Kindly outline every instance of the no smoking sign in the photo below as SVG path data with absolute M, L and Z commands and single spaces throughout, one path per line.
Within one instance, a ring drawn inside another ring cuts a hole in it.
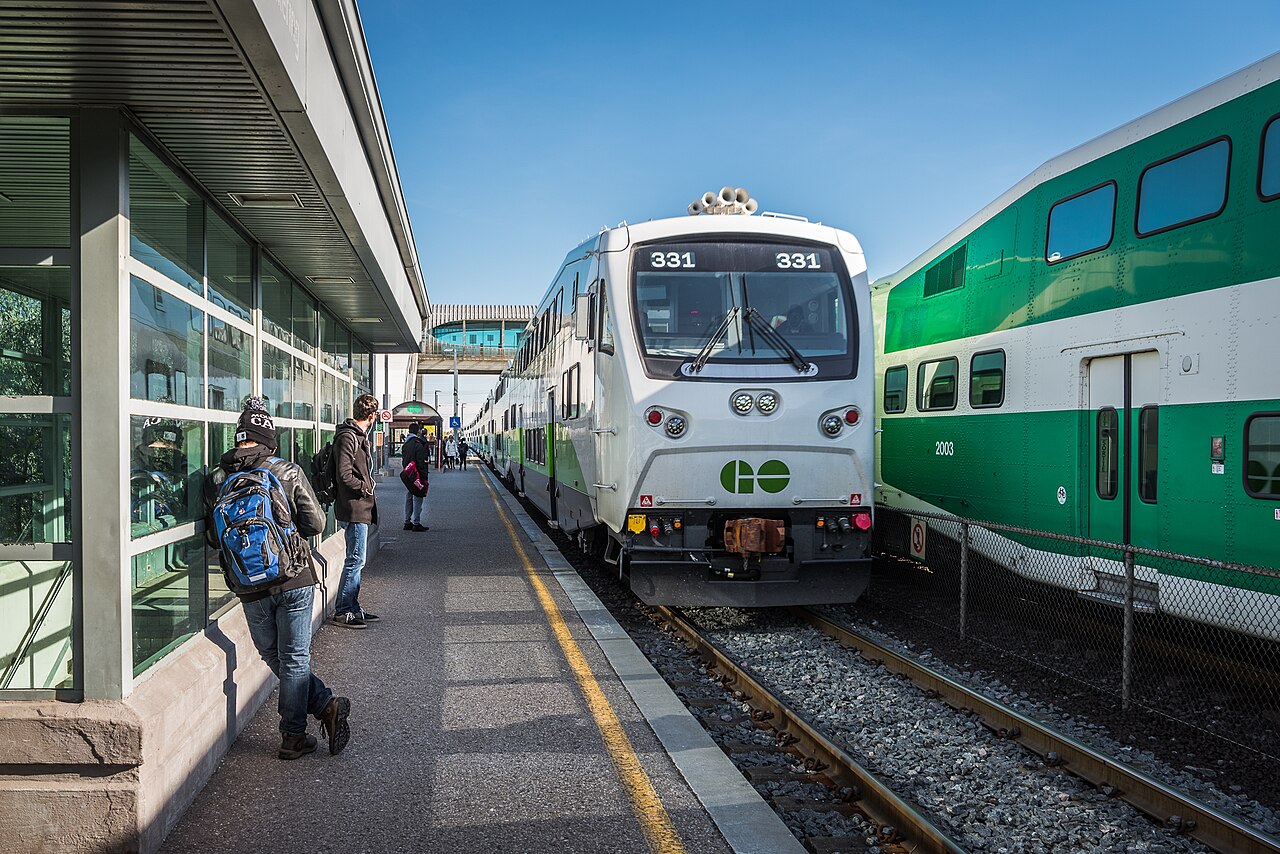
M 922 561 L 926 559 L 927 527 L 926 521 L 912 517 L 910 521 L 910 556 Z

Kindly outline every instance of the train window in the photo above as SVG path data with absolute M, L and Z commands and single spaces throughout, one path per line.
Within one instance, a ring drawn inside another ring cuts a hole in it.
M 1112 241 L 1114 230 L 1114 217 L 1117 185 L 1113 180 L 1057 202 L 1050 208 L 1045 253 L 1046 261 L 1050 264 L 1060 263 L 1108 247 Z
M 906 366 L 897 366 L 886 369 L 884 375 L 883 394 L 884 412 L 889 413 L 900 413 L 906 411 L 907 401 L 908 372 Z
M 954 356 L 944 359 L 921 363 L 918 368 L 917 377 L 917 410 L 924 411 L 950 410 L 956 407 L 958 375 L 958 361 Z
M 1141 500 L 1148 503 L 1157 502 L 1158 460 L 1158 408 L 1154 406 L 1144 406 L 1139 415 L 1139 453 L 1138 468 L 1139 474 L 1138 493 Z
M 1095 449 L 1097 465 L 1096 472 L 1096 490 L 1099 497 L 1105 500 L 1111 500 L 1116 497 L 1118 490 L 1119 467 L 1118 462 L 1118 414 L 1114 408 L 1106 407 L 1098 412 Z
M 966 266 L 967 244 L 961 246 L 934 264 L 926 273 L 924 288 L 924 297 L 930 297 L 937 294 L 963 287 Z
M 1263 132 L 1261 150 L 1258 185 L 1258 194 L 1264 201 L 1271 201 L 1280 198 L 1280 116 L 1275 116 L 1267 124 Z
M 1246 492 L 1252 497 L 1270 499 L 1280 499 L 1280 412 L 1253 414 L 1246 421 L 1245 430 L 1244 472 Z
M 975 354 L 971 359 L 969 399 L 972 408 L 993 408 L 1002 406 L 1004 395 L 1005 355 L 1003 349 Z
M 612 355 L 615 351 L 613 333 L 606 291 L 604 287 L 605 282 L 601 281 L 599 295 L 600 310 L 599 315 L 600 324 L 599 331 L 599 346 L 600 352 Z
M 1139 180 L 1136 231 L 1139 236 L 1146 236 L 1218 216 L 1226 206 L 1231 145 L 1228 138 L 1223 137 L 1146 167 Z

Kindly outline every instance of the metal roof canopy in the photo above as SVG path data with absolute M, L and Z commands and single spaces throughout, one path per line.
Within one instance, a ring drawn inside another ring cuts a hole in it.
M 268 249 L 375 352 L 414 352 L 430 309 L 379 98 L 354 0 L 123 0 L 0 0 L 0 112 L 13 114 L 86 105 L 123 105 L 217 203 Z M 237 206 L 231 193 L 297 193 L 303 208 L 283 209 Z

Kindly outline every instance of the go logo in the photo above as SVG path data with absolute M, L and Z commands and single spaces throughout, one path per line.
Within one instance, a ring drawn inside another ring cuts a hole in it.
M 763 463 L 757 472 L 747 461 L 734 460 L 725 464 L 720 473 L 721 484 L 727 492 L 738 494 L 752 494 L 757 484 L 762 491 L 773 494 L 778 493 L 785 489 L 789 483 L 790 473 L 786 464 L 777 460 L 770 460 Z

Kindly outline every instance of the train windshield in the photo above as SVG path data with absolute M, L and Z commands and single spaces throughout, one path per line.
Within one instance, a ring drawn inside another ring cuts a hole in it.
M 743 242 L 690 242 L 650 244 L 634 250 L 634 303 L 639 336 L 650 372 L 663 375 L 702 374 L 701 366 L 812 364 L 813 371 L 828 377 L 853 374 L 856 333 L 849 280 L 837 253 L 828 247 L 817 245 Z M 706 378 L 734 373 L 711 369 Z

